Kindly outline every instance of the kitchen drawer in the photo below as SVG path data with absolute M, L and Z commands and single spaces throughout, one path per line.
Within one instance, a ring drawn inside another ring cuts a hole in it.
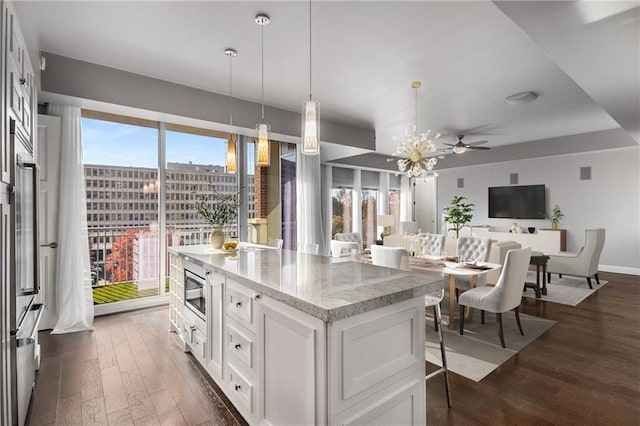
M 257 328 L 256 321 L 255 303 L 256 293 L 253 291 L 237 283 L 232 280 L 228 279 L 225 299 L 226 301 L 225 306 L 227 315 L 236 320 L 241 324 L 248 328 L 255 333 Z
M 185 307 L 183 310 L 183 319 L 185 323 L 188 323 L 188 327 L 192 325 L 196 327 L 199 332 L 206 335 L 206 325 L 205 321 L 203 321 L 201 317 L 197 315 L 189 308 Z
M 205 359 L 206 349 L 205 351 L 206 343 L 206 339 L 203 334 L 196 330 L 194 334 L 194 340 L 191 346 L 192 352 L 194 356 L 202 361 Z
M 251 381 L 244 376 L 241 375 L 232 363 L 228 362 L 226 366 L 226 382 L 228 387 L 229 395 L 232 399 L 238 402 L 242 411 L 248 411 L 248 413 L 253 414 L 254 410 L 253 401 L 253 397 L 254 387 Z
M 227 353 L 238 360 L 238 363 L 253 374 L 256 362 L 255 358 L 256 352 L 255 340 L 256 340 L 255 334 L 247 330 L 231 319 L 228 319 L 225 329 L 225 344 Z

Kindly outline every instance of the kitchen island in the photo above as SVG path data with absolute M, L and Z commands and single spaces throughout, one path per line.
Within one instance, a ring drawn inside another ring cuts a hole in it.
M 190 350 L 250 424 L 426 424 L 424 337 L 424 294 L 442 289 L 448 278 L 437 272 L 415 272 L 385 268 L 363 263 L 265 247 L 243 246 L 234 251 L 215 250 L 205 245 L 170 248 L 170 327 L 186 350 Z

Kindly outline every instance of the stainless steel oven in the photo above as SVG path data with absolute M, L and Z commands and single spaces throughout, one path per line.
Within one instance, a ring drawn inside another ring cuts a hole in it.
M 190 262 L 184 262 L 184 268 L 185 274 L 184 285 L 185 293 L 184 298 L 185 306 L 190 309 L 196 314 L 204 320 L 206 319 L 206 275 L 203 268 Z

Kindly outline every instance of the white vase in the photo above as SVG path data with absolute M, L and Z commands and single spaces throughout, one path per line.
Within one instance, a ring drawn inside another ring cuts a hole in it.
M 216 249 L 220 249 L 223 247 L 224 241 L 224 234 L 222 230 L 222 227 L 213 227 L 211 232 L 209 236 L 209 242 L 212 248 Z

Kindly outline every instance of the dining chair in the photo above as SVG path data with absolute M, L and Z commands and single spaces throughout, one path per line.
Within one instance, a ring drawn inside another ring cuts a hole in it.
M 274 248 L 281 249 L 283 246 L 283 239 L 269 238 L 268 239 L 267 245 Z
M 348 242 L 352 242 L 357 243 L 358 247 L 357 247 L 359 251 L 362 251 L 363 243 L 362 234 L 358 232 L 354 232 L 350 233 L 336 233 L 333 239 L 337 241 Z
M 356 242 L 345 241 L 331 240 L 330 245 L 331 257 L 337 258 L 351 255 L 354 249 L 359 254 L 361 250 L 360 245 Z
M 448 406 L 451 406 L 449 381 L 447 364 L 441 319 L 441 313 L 440 304 L 444 296 L 444 289 L 437 292 L 425 295 L 425 308 L 432 307 L 434 312 L 434 324 L 436 331 L 438 331 L 441 355 L 443 367 L 425 376 L 425 380 L 429 380 L 441 374 L 445 376 L 445 386 Z M 372 264 L 397 269 L 401 267 L 403 257 L 408 255 L 406 250 L 401 247 L 392 247 L 375 245 L 371 247 Z
M 504 265 L 496 286 L 487 286 L 472 288 L 459 296 L 460 316 L 460 335 L 464 334 L 464 318 L 465 306 L 481 310 L 481 323 L 484 324 L 484 312 L 487 311 L 496 313 L 500 340 L 502 347 L 506 349 L 504 338 L 502 319 L 502 313 L 514 310 L 517 324 L 521 335 L 524 335 L 519 316 L 519 311 L 531 254 L 531 247 L 527 247 L 520 249 L 512 249 L 507 252 Z
M 585 243 L 578 253 L 564 253 L 561 255 L 556 255 L 548 254 L 549 258 L 547 266 L 547 282 L 551 282 L 551 273 L 557 273 L 561 278 L 563 274 L 574 276 L 585 277 L 587 281 L 589 288 L 592 289 L 591 277 L 595 278 L 597 284 L 600 284 L 598 273 L 599 260 L 605 241 L 605 229 L 600 228 L 585 230 Z
M 315 243 L 303 243 L 299 242 L 297 245 L 297 251 L 301 252 L 302 253 L 313 254 L 318 255 L 319 249 L 319 244 Z
M 374 245 L 371 248 L 371 255 L 372 263 L 375 265 L 398 269 L 401 265 L 402 259 L 408 255 L 406 250 L 402 247 L 393 247 Z
M 421 252 L 424 255 L 435 256 L 439 256 L 445 247 L 445 242 L 446 236 L 441 234 L 419 234 L 420 238 L 420 242 Z
M 457 245 L 457 255 L 459 258 L 463 257 L 467 261 L 488 262 L 490 255 L 492 242 L 490 238 L 479 238 L 462 236 L 458 238 Z M 471 288 L 471 277 L 463 276 L 457 276 L 455 280 L 456 296 L 457 300 L 459 297 L 459 290 L 465 291 Z M 486 274 L 481 274 L 478 278 L 477 285 L 478 287 L 486 285 Z

